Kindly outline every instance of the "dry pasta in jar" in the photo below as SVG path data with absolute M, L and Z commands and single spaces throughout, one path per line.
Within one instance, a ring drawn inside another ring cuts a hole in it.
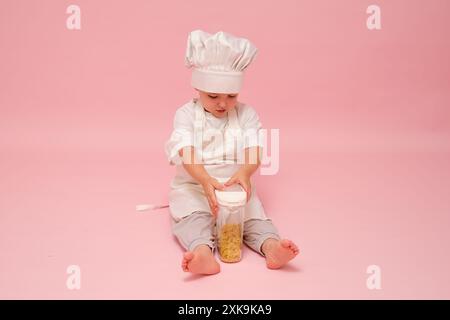
M 242 232 L 240 224 L 232 224 L 228 223 L 223 225 L 219 231 L 218 240 L 219 255 L 220 255 L 222 261 L 227 262 L 236 262 L 240 261 L 241 257 L 242 239 Z

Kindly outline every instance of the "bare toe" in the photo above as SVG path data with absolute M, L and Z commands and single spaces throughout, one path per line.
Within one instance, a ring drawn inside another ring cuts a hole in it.
M 196 274 L 201 274 L 208 275 L 215 274 L 220 272 L 220 266 L 216 260 L 211 250 L 207 245 L 201 245 L 196 247 L 193 252 L 186 252 L 182 263 L 182 267 L 184 271 L 189 272 Z
M 271 269 L 277 269 L 283 266 L 295 257 L 298 253 L 298 249 L 296 245 L 292 241 L 285 239 L 280 241 L 272 239 L 267 239 L 270 240 L 264 247 L 264 255 L 265 253 L 267 267 Z
M 292 242 L 290 240 L 284 239 L 280 241 L 280 244 L 285 248 L 289 248 L 291 246 Z
M 290 248 L 295 254 L 298 254 L 299 250 L 297 246 L 291 241 L 286 239 L 283 239 L 281 242 L 282 246 L 286 248 Z
M 182 263 L 182 267 L 183 271 L 187 272 L 189 271 L 188 266 L 189 262 L 194 258 L 194 254 L 192 252 L 188 251 L 189 252 L 184 253 Z

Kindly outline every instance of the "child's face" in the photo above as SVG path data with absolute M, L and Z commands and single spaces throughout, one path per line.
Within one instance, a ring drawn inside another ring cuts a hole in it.
M 205 92 L 200 90 L 196 89 L 199 93 L 199 96 L 201 103 L 205 109 L 216 117 L 221 118 L 226 117 L 229 110 L 234 109 L 237 103 L 237 98 L 238 94 L 221 94 Z

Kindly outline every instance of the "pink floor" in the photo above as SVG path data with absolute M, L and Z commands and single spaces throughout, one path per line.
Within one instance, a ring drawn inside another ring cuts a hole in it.
M 277 271 L 267 270 L 261 257 L 246 248 L 243 260 L 237 264 L 222 264 L 222 273 L 209 277 L 197 277 L 182 272 L 180 266 L 182 250 L 170 233 L 168 210 L 137 212 L 134 205 L 145 203 L 166 203 L 166 191 L 156 183 L 170 178 L 171 168 L 156 173 L 148 164 L 155 156 L 149 152 L 64 152 L 3 149 L 0 162 L 1 167 L 0 298 L 125 299 L 335 299 L 450 298 L 449 213 L 450 172 L 447 168 L 450 156 L 449 152 L 317 152 L 289 153 L 277 176 L 257 176 L 259 192 L 269 213 L 283 235 L 296 241 L 301 247 L 301 256 L 287 267 Z M 374 264 L 381 267 L 381 290 L 369 290 L 366 286 L 366 267 Z M 69 290 L 66 286 L 66 267 L 77 264 L 81 269 L 81 290 Z M 294 156 L 298 156 L 300 166 L 293 166 Z M 163 166 L 164 158 L 157 157 L 157 165 Z
M 450 0 L 377 0 L 381 15 L 381 29 L 368 29 L 372 0 L 284 0 L 279 2 L 255 0 L 208 1 L 76 0 L 81 12 L 81 30 L 67 29 L 72 1 L 50 0 L 1 0 L 0 5 L 0 298 L 87 299 L 115 298 L 160 299 L 382 299 L 450 299 L 450 39 L 449 34 Z M 164 157 L 163 147 L 170 134 L 175 110 L 194 96 L 190 83 L 191 71 L 184 67 L 187 34 L 197 28 L 213 33 L 221 30 L 251 39 L 261 51 L 245 74 L 245 86 L 238 99 L 256 108 L 265 129 L 280 129 L 280 171 L 274 176 L 256 176 L 257 189 L 267 211 L 282 235 L 295 241 L 302 251 L 299 257 L 283 270 L 267 270 L 262 257 L 247 249 L 241 263 L 223 266 L 219 276 L 193 277 L 181 271 L 182 250 L 171 234 L 168 210 L 136 211 L 136 204 L 166 204 L 169 184 L 174 172 Z M 68 290 L 66 268 L 73 265 L 81 267 L 81 290 Z M 369 290 L 366 285 L 368 265 L 381 267 L 381 290 Z

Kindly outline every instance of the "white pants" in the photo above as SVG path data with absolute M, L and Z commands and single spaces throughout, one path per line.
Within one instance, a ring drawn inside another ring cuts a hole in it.
M 207 244 L 211 249 L 215 249 L 215 220 L 209 212 L 197 211 L 177 222 L 172 219 L 172 231 L 182 246 L 187 250 L 191 251 L 201 244 Z M 280 239 L 277 231 L 271 220 L 266 220 L 252 219 L 244 222 L 243 239 L 245 244 L 255 251 L 263 255 L 264 255 L 261 249 L 262 244 L 269 238 Z

